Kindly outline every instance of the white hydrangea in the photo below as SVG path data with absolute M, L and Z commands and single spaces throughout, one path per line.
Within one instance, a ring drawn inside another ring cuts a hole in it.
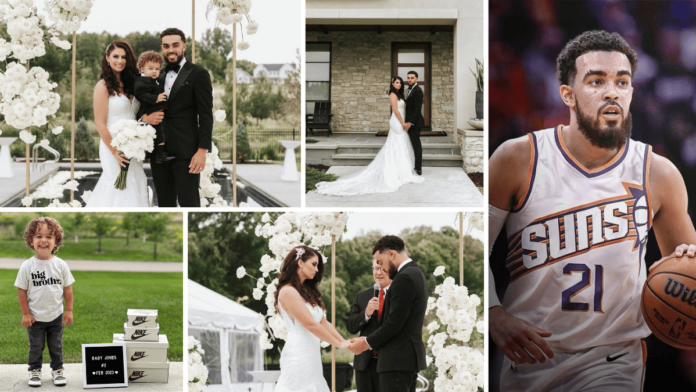
M 484 229 L 484 222 L 483 213 L 479 212 L 473 212 L 470 216 L 468 222 L 470 227 L 474 229 L 479 231 L 483 231 Z
M 242 41 L 237 44 L 237 48 L 242 51 L 249 49 L 250 45 L 248 42 L 247 42 Z
M 434 270 L 433 275 L 436 276 L 440 276 L 444 274 L 445 272 L 445 266 L 439 266 Z
M 70 33 L 79 30 L 81 23 L 85 21 L 89 15 L 93 4 L 93 0 L 48 0 L 45 4 L 45 9 L 48 14 L 48 18 L 57 23 L 53 27 L 59 31 L 66 33 Z
M 193 336 L 188 336 L 188 350 L 189 354 L 188 361 L 188 391 L 197 391 L 202 392 L 208 377 L 208 370 L 203 363 L 204 350 L 201 349 L 200 344 Z
M 226 113 L 224 110 L 218 109 L 214 114 L 216 121 L 221 122 L 225 120 L 226 118 Z
M 219 157 L 219 151 L 213 142 L 211 151 L 206 154 L 206 161 L 204 169 L 200 172 L 199 192 L 202 203 L 211 207 L 228 207 L 227 203 L 219 194 L 221 191 L 221 184 L 213 181 L 214 177 L 214 171 L 222 168 L 223 164 L 222 160 Z M 211 204 L 203 203 L 204 198 L 213 199 Z
M 55 135 L 57 135 L 61 134 L 64 129 L 64 127 L 62 126 L 58 126 L 54 128 L 53 128 L 51 132 Z
M 34 126 L 40 127 L 46 124 L 49 116 L 53 116 L 58 109 L 60 102 L 60 96 L 52 91 L 58 84 L 49 82 L 49 74 L 42 67 L 33 67 L 27 71 L 26 67 L 13 61 L 7 65 L 6 73 L 0 75 L 0 94 L 3 98 L 0 102 L 0 111 L 5 117 L 7 123 L 17 129 L 22 129 Z M 33 143 L 32 138 L 25 134 L 23 139 L 20 133 L 20 138 L 27 143 Z

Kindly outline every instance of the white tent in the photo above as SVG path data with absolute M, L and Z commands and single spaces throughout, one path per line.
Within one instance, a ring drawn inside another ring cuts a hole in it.
M 246 372 L 263 370 L 263 351 L 260 345 L 260 334 L 254 329 L 261 323 L 259 314 L 193 281 L 188 280 L 188 334 L 200 341 L 205 353 L 203 360 L 209 371 L 209 378 L 211 385 L 205 390 L 214 391 L 239 391 L 260 390 L 260 384 L 253 382 L 253 377 Z

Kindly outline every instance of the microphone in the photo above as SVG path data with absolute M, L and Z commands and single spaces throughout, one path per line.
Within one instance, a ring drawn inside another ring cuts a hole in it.
M 379 293 L 381 288 L 379 284 L 377 283 L 375 283 L 373 287 L 374 289 L 374 291 L 373 298 L 377 298 L 379 297 Z M 378 310 L 377 310 L 373 312 L 373 316 L 378 315 Z

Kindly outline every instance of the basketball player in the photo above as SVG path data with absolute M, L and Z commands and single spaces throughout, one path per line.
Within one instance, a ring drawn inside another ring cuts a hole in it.
M 632 81 L 637 65 L 637 54 L 620 35 L 591 30 L 571 40 L 557 58 L 557 75 L 561 85 L 560 95 L 570 112 L 570 123 L 504 142 L 490 158 L 490 246 L 506 224 L 509 252 L 505 264 L 511 276 L 502 304 L 496 295 L 494 279 L 491 272 L 489 322 L 492 339 L 505 356 L 500 381 L 501 391 L 638 391 L 642 389 L 646 351 L 642 339 L 651 334 L 640 311 L 640 294 L 646 275 L 644 257 L 648 231 L 653 226 L 662 255 L 695 256 L 696 233 L 687 213 L 687 193 L 681 174 L 670 161 L 651 152 L 651 147 L 631 139 L 631 115 L 629 111 L 633 93 Z

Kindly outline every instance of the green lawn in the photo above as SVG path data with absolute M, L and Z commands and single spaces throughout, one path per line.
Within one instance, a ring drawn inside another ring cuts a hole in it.
M 64 363 L 81 363 L 81 344 L 96 343 L 111 343 L 113 333 L 123 333 L 123 326 L 128 308 L 149 308 L 158 309 L 158 321 L 160 325 L 160 333 L 166 334 L 169 342 L 168 357 L 170 361 L 183 361 L 183 273 L 139 273 L 74 271 L 73 275 L 76 281 L 73 286 L 74 300 L 74 323 L 63 330 L 63 347 Z M 27 362 L 28 348 L 28 340 L 26 328 L 21 327 L 22 316 L 17 297 L 17 289 L 14 284 L 18 270 L 0 270 L 0 346 L 0 363 L 11 364 L 22 364 Z M 44 363 L 51 362 L 47 348 L 43 356 Z
M 57 254 L 63 260 L 94 260 L 117 261 L 153 261 L 153 254 L 154 242 L 149 239 L 144 243 L 139 239 L 130 238 L 130 245 L 126 247 L 126 241 L 124 237 L 102 238 L 102 254 L 96 253 L 99 241 L 95 238 L 80 238 L 79 244 L 75 244 L 74 237 L 66 237 Z M 0 240 L 0 257 L 13 258 L 28 258 L 33 255 L 33 251 L 27 247 L 23 239 L 21 240 Z M 176 249 L 175 243 L 171 240 L 167 242 L 157 242 L 157 261 L 170 261 L 179 262 L 183 261 L 182 251 Z

